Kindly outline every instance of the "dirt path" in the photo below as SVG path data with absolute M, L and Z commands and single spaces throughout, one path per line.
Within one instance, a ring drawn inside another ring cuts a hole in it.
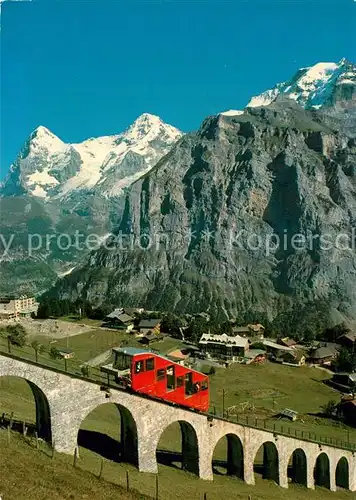
M 102 364 L 110 358 L 111 354 L 111 348 L 103 353 L 89 360 L 86 364 L 90 366 L 97 366 Z

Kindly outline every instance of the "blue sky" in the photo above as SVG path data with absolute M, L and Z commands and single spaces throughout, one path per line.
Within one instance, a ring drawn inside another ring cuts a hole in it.
M 195 130 L 206 116 L 227 109 L 238 109 L 245 106 L 250 97 L 292 76 L 297 69 L 321 61 L 337 61 L 344 57 L 356 62 L 355 28 L 356 24 L 356 1 L 346 0 L 212 1 L 207 0 L 173 1 L 40 0 L 31 2 L 2 2 L 1 31 L 1 163 L 3 175 L 32 130 L 39 125 L 45 125 L 66 142 L 76 142 L 95 136 L 122 132 L 140 113 L 147 112 L 159 115 L 167 122 L 185 131 Z

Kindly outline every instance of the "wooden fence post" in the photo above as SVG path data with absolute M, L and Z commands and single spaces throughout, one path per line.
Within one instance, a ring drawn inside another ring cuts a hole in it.
M 73 467 L 76 467 L 77 463 L 78 455 L 78 447 L 75 448 L 73 463 Z
M 99 479 L 102 479 L 103 473 L 104 464 L 104 460 L 105 459 L 101 458 L 100 470 L 99 475 Z
M 155 490 L 155 500 L 159 500 L 159 483 L 158 472 L 156 475 L 155 487 L 156 485 Z
M 9 424 L 7 427 L 7 439 L 8 445 L 10 445 L 11 439 L 11 429 Z
M 129 473 L 127 469 L 126 472 L 126 489 L 128 492 L 130 488 L 129 479 Z
M 55 453 L 55 443 L 53 439 L 52 443 L 51 452 L 51 459 L 54 459 Z
M 35 432 L 36 448 L 38 451 L 39 447 L 39 443 L 38 434 L 36 430 Z

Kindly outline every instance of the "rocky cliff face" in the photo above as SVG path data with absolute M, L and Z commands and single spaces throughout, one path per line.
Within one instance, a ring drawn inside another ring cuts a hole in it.
M 355 241 L 356 213 L 356 141 L 351 132 L 335 128 L 341 117 L 322 110 L 304 110 L 292 100 L 281 97 L 267 107 L 250 107 L 244 113 L 219 115 L 206 119 L 197 133 L 184 136 L 154 168 L 131 186 L 126 196 L 123 215 L 118 220 L 115 238 L 111 238 L 104 247 L 92 253 L 84 266 L 60 281 L 51 293 L 64 297 L 84 296 L 94 303 L 129 304 L 180 312 L 208 310 L 213 314 L 226 316 L 235 315 L 244 310 L 265 311 L 272 317 L 293 303 L 302 303 L 319 299 L 327 302 L 335 313 L 356 317 L 356 264 Z

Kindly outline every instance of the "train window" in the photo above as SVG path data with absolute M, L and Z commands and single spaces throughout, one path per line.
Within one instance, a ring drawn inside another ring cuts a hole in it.
M 201 388 L 202 392 L 203 390 L 207 390 L 208 388 L 208 382 L 207 380 L 203 380 L 201 383 Z
M 188 397 L 189 396 L 193 394 L 193 385 L 192 374 L 193 373 L 189 372 L 185 374 L 185 393 Z
M 146 371 L 150 371 L 154 370 L 154 358 L 148 358 L 146 361 Z
M 158 369 L 156 373 L 156 377 L 157 381 L 159 381 L 164 380 L 165 376 L 165 369 Z
M 175 388 L 175 379 L 174 370 L 174 366 L 170 366 L 166 368 L 167 382 L 167 390 L 174 390 Z
M 176 382 L 176 386 L 177 388 L 182 387 L 183 387 L 184 383 L 184 377 L 182 376 L 178 376 Z
M 141 361 L 137 361 L 135 364 L 135 372 L 136 374 L 144 372 L 144 364 L 143 360 Z

